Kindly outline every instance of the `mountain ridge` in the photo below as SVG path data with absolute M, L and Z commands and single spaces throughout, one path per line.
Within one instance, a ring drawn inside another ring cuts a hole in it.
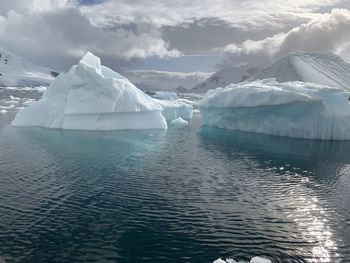
M 0 48 L 0 86 L 48 86 L 51 82 L 59 73 L 51 69 L 39 66 L 26 59 L 7 50 L 1 47 Z
M 279 82 L 297 81 L 306 82 L 347 89 L 345 90 L 350 90 L 350 64 L 346 62 L 339 56 L 331 53 L 327 54 L 322 53 L 302 52 L 291 52 L 269 65 L 259 70 L 248 65 L 237 67 L 234 66 L 219 70 L 202 83 L 193 87 L 191 91 L 198 93 L 204 93 L 210 89 L 214 89 L 218 87 L 224 87 L 232 83 L 236 84 L 245 81 L 252 81 L 262 79 L 274 78 Z
M 284 56 L 275 62 L 248 78 L 248 81 L 270 78 L 275 78 L 278 82 L 297 81 L 308 82 L 318 84 L 343 88 L 350 90 L 350 64 L 344 61 L 341 57 L 331 53 L 327 54 L 307 52 L 293 52 Z

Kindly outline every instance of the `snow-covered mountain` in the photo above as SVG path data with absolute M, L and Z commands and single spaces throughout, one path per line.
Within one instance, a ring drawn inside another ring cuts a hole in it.
M 193 87 L 191 91 L 197 93 L 203 93 L 207 92 L 209 89 L 214 89 L 218 87 L 224 87 L 232 83 L 236 84 L 245 80 L 257 72 L 257 68 L 253 68 L 248 65 L 243 65 L 238 67 L 234 66 L 226 68 L 223 69 L 216 72 L 203 82 Z
M 158 90 L 167 91 L 171 91 L 186 92 L 190 89 L 195 85 L 207 79 L 212 73 L 200 72 L 175 72 L 152 70 L 132 70 L 125 73 L 128 79 L 134 83 L 139 88 L 146 91 L 154 91 Z
M 19 56 L 0 47 L 0 86 L 45 86 L 50 84 L 53 79 L 58 73 L 50 69 L 39 66 Z
M 278 82 L 297 81 L 309 82 L 319 84 L 343 88 L 350 90 L 350 64 L 347 63 L 338 56 L 333 54 L 320 54 L 316 53 L 294 52 L 296 53 L 291 53 L 283 57 L 276 62 L 253 75 L 247 80 L 254 80 L 270 78 L 275 78 Z

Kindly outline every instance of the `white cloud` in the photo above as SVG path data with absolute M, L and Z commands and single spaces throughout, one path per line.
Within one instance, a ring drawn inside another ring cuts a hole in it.
M 48 62 L 55 59 L 64 61 L 76 59 L 81 56 L 88 50 L 105 57 L 113 58 L 122 64 L 131 59 L 145 58 L 150 56 L 169 57 L 177 56 L 181 53 L 175 49 L 170 49 L 167 42 L 162 39 L 160 31 L 152 25 L 138 24 L 131 29 L 119 25 L 112 28 L 103 28 L 94 26 L 90 21 L 76 6 L 68 5 L 62 0 L 54 0 L 50 1 L 40 0 L 27 1 L 28 6 L 24 9 L 12 10 L 7 11 L 6 16 L 0 16 L 0 41 L 6 48 L 16 51 L 25 56 L 30 58 L 35 61 L 39 58 Z
M 217 23 L 217 28 L 224 24 L 227 28 L 234 28 L 233 32 L 241 39 L 249 38 L 245 34 L 254 35 L 255 39 L 287 30 L 300 24 L 307 25 L 313 21 L 320 21 L 326 17 L 320 10 L 327 10 L 334 6 L 343 4 L 348 0 L 289 0 L 285 1 L 271 0 L 219 0 L 214 2 L 210 0 L 195 0 L 191 1 L 181 0 L 136 0 L 106 0 L 99 4 L 78 6 L 78 0 L 1 0 L 0 11 L 0 45 L 43 65 L 59 69 L 67 69 L 68 65 L 74 63 L 86 50 L 90 50 L 103 58 L 109 66 L 120 68 L 131 63 L 147 58 L 155 56 L 163 58 L 181 56 L 181 50 L 191 51 L 195 54 L 204 54 L 212 52 L 213 45 L 223 46 L 232 41 L 220 36 L 230 31 L 211 28 L 217 32 L 216 37 L 219 41 L 208 41 L 207 31 L 197 29 L 203 27 Z M 294 43 L 297 47 L 302 41 L 288 33 L 281 33 L 259 41 L 246 40 L 240 46 L 239 41 L 227 46 L 219 51 L 229 52 L 242 59 L 254 53 L 262 58 L 268 56 L 273 57 L 280 52 L 291 48 L 283 42 Z M 180 36 L 173 34 L 176 40 L 170 36 L 174 30 L 188 27 L 189 31 Z M 195 41 L 190 41 L 188 36 L 196 30 Z M 199 48 L 199 42 L 208 42 Z M 196 47 L 200 49 L 199 53 L 195 52 Z M 320 29 L 317 34 L 324 35 Z M 198 26 L 192 29 L 193 23 Z M 271 32 L 264 35 L 260 32 Z M 186 46 L 195 46 L 187 49 Z M 182 48 L 177 48 L 176 43 Z
M 277 58 L 290 52 L 297 51 L 318 52 L 325 53 L 332 52 L 337 54 L 344 53 L 349 46 L 350 38 L 350 11 L 346 9 L 334 9 L 329 13 L 323 14 L 307 23 L 304 23 L 286 33 L 280 33 L 273 36 L 258 41 L 246 40 L 241 45 L 232 44 L 220 49 L 229 54 L 227 63 L 257 63 L 266 64 Z
M 232 26 L 242 27 L 248 30 L 270 27 L 283 27 L 283 24 L 293 21 L 308 20 L 314 18 L 319 15 L 315 11 L 322 7 L 333 6 L 343 0 L 297 0 L 289 1 L 267 0 L 219 0 L 214 2 L 211 0 L 166 0 L 168 1 L 156 0 L 153 1 L 145 0 L 132 1 L 128 0 L 115 0 L 113 1 L 106 1 L 98 5 L 82 7 L 82 12 L 88 15 L 95 24 L 104 25 L 119 23 L 145 23 L 155 25 L 158 27 L 167 26 L 174 26 L 181 25 L 203 19 L 209 19 L 225 21 Z

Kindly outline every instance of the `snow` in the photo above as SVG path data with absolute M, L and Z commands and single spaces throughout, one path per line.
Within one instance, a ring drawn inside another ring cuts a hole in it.
M 260 70 L 249 65 L 235 66 L 225 68 L 218 71 L 207 79 L 207 80 L 193 87 L 191 91 L 198 93 L 204 93 L 211 89 L 214 89 L 218 87 L 225 87 L 231 84 L 236 84 L 247 80 L 250 81 L 271 78 L 275 78 L 278 82 L 299 81 L 306 82 L 342 88 L 350 90 L 350 65 L 334 54 L 328 54 L 301 52 L 294 52 L 287 55 L 265 68 Z
M 222 69 L 218 71 L 212 75 L 202 83 L 198 84 L 191 89 L 191 92 L 200 93 L 204 93 L 211 89 L 213 89 L 219 87 L 224 87 L 228 85 L 233 83 L 237 83 L 241 82 L 245 80 L 257 71 L 257 69 L 253 68 L 248 65 L 244 65 L 236 67 L 237 66 L 235 66 Z
M 7 113 L 7 111 L 2 109 L 1 111 L 0 109 L 0 114 L 4 114 L 3 115 Z
M 260 81 L 246 82 L 239 84 L 232 84 L 226 87 L 208 91 L 208 92 L 199 105 L 203 118 L 204 124 L 221 128 L 275 135 L 312 139 L 335 140 L 350 140 L 350 105 L 348 100 L 350 92 L 342 89 L 328 87 L 310 83 L 298 82 L 292 82 L 278 83 L 276 80 L 270 79 Z
M 171 125 L 176 128 L 182 128 L 188 125 L 188 121 L 185 120 L 180 117 L 179 117 L 175 119 L 170 122 Z
M 163 108 L 158 101 L 152 98 L 134 86 L 130 81 L 119 74 L 106 67 L 102 66 L 99 58 L 88 52 L 77 65 L 73 66 L 66 74 L 61 74 L 55 79 L 44 93 L 42 99 L 34 103 L 28 107 L 18 112 L 12 125 L 17 126 L 39 126 L 49 128 L 67 129 L 88 130 L 109 130 L 132 129 L 166 129 L 167 125 L 166 121 L 162 114 Z
M 0 47 L 0 86 L 32 86 L 49 85 L 54 78 L 53 74 L 58 74 L 50 69 L 46 68 L 36 65 L 29 61 L 19 56 Z
M 342 88 L 350 90 L 350 65 L 341 59 L 340 57 L 333 54 L 324 54 L 300 52 L 293 53 L 290 53 L 271 65 L 250 77 L 249 80 L 254 80 L 270 78 L 274 78 L 279 82 L 298 81 L 309 82 L 324 85 Z

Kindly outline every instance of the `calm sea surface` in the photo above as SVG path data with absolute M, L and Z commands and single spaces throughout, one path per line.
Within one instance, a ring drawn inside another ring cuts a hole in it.
M 239 260 L 248 260 L 254 256 L 266 256 L 274 262 L 350 262 L 350 142 L 329 142 L 302 140 L 221 130 L 201 126 L 201 117 L 197 113 L 189 127 L 181 130 L 129 132 L 85 132 L 50 130 L 35 128 L 15 128 L 8 125 L 17 109 L 39 95 L 36 91 L 21 91 L 0 89 L 0 109 L 7 111 L 0 114 L 0 256 L 8 262 L 150 262 L 154 263 L 175 262 L 212 262 L 219 257 L 229 257 Z

